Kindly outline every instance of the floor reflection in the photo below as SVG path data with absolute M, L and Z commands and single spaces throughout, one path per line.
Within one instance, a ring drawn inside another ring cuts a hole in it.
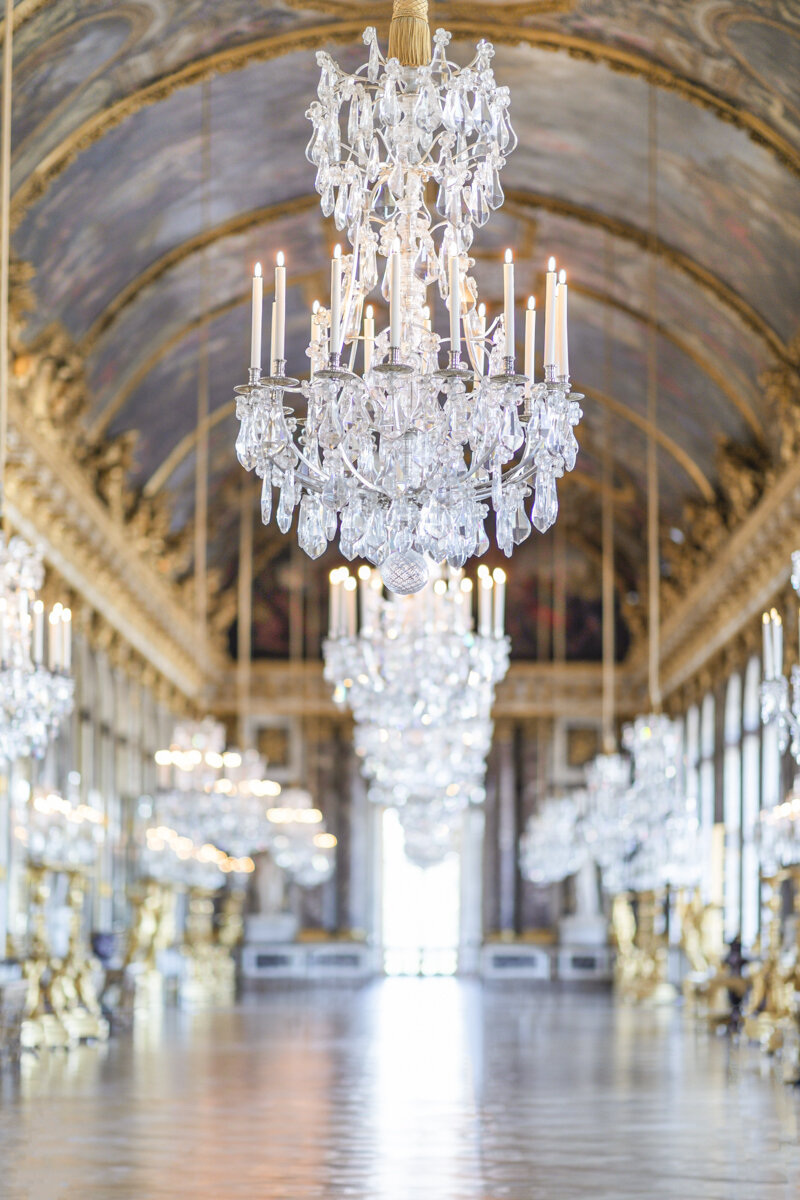
M 513 989 L 495 992 L 452 979 L 392 979 L 360 989 L 285 990 L 247 1000 L 234 1010 L 190 1014 L 168 1011 L 162 1021 L 104 1046 L 26 1060 L 20 1073 L 0 1075 L 0 1195 L 3 1200 L 160 1200 L 174 1197 L 357 1200 L 584 1200 L 663 1200 L 795 1200 L 800 1192 L 797 1095 L 761 1071 L 761 1056 L 749 1047 L 734 1048 L 684 1024 L 680 1014 L 616 1008 L 605 997 Z

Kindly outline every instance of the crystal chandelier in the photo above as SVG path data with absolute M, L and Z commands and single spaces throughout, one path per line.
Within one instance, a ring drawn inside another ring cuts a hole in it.
M 71 779 L 71 787 L 65 799 L 60 793 L 42 788 L 31 789 L 19 780 L 14 802 L 15 814 L 14 835 L 25 845 L 29 862 L 56 870 L 88 870 L 96 861 L 105 835 L 106 819 L 103 812 L 93 806 L 81 802 L 78 788 Z
M 457 569 L 425 564 L 428 580 L 421 593 L 414 596 L 384 596 L 380 574 L 363 565 L 355 578 L 343 567 L 330 574 L 330 633 L 323 646 L 326 680 L 335 686 L 334 699 L 352 709 L 356 722 L 403 730 L 490 717 L 496 684 L 507 674 L 510 644 L 504 633 L 505 615 L 505 572 L 479 567 L 478 588 Z M 473 619 L 473 597 L 477 589 L 477 631 Z
M 318 98 L 307 111 L 314 130 L 306 155 L 314 166 L 322 210 L 349 239 L 351 253 L 333 252 L 329 309 L 314 306 L 309 347 L 310 379 L 302 383 L 288 374 L 285 356 L 286 265 L 282 253 L 277 258 L 268 374 L 261 376 L 262 277 L 259 265 L 254 276 L 249 383 L 237 388 L 238 461 L 262 479 L 262 520 L 269 523 L 277 488 L 276 520 L 286 534 L 298 507 L 298 543 L 314 559 L 336 538 L 344 558 L 363 557 L 380 568 L 386 587 L 403 594 L 420 590 L 427 579 L 426 558 L 458 567 L 488 550 L 486 519 L 493 508 L 497 545 L 507 556 L 535 527 L 543 533 L 558 517 L 557 480 L 574 467 L 578 448 L 574 430 L 582 415 L 579 394 L 571 393 L 568 363 L 566 275 L 550 260 L 545 289 L 544 380 L 534 378 L 535 302 L 531 296 L 525 315 L 524 370 L 517 370 L 513 255 L 508 250 L 503 268 L 504 309 L 493 321 L 479 302 L 470 251 L 475 233 L 504 202 L 500 173 L 517 140 L 509 120 L 509 91 L 494 82 L 492 45 L 481 40 L 474 60 L 463 69 L 446 58 L 450 34 L 437 30 L 432 55 L 420 66 L 382 57 L 373 27 L 363 34 L 369 60 L 351 76 L 321 51 Z M 449 310 L 449 337 L 441 337 L 432 327 L 433 287 Z M 389 325 L 376 333 L 375 310 L 365 302 L 378 286 L 389 308 Z M 286 404 L 294 393 L 302 397 L 299 405 Z
M 407 859 L 421 868 L 434 865 L 453 850 L 464 809 L 484 802 L 486 759 L 491 745 L 493 690 L 508 668 L 509 643 L 504 634 L 505 573 L 480 566 L 477 583 L 477 630 L 473 622 L 474 585 L 459 570 L 431 565 L 423 592 L 410 596 L 384 595 L 380 575 L 363 565 L 355 578 L 344 568 L 331 573 L 330 635 L 325 644 L 326 678 L 334 685 L 337 702 L 351 706 L 355 719 L 355 751 L 368 784 L 368 797 L 374 804 L 399 808 Z
M 793 665 L 789 679 L 784 674 L 783 626 L 781 617 L 774 608 L 763 616 L 763 668 L 764 676 L 761 688 L 761 709 L 762 721 L 765 726 L 774 725 L 777 730 L 780 753 L 784 754 L 789 748 L 796 763 L 800 764 L 800 666 Z M 792 553 L 792 566 L 791 583 L 796 593 L 800 594 L 800 550 Z
M 209 717 L 197 722 L 183 722 L 176 727 L 169 747 L 157 751 L 155 757 L 159 770 L 159 787 L 150 826 L 146 829 L 145 870 L 155 878 L 168 878 L 190 886 L 219 887 L 225 875 L 246 875 L 254 870 L 252 855 L 268 847 L 270 829 L 264 800 L 281 794 L 280 784 L 265 778 L 266 764 L 257 752 L 225 749 L 225 727 Z
M 406 804 L 399 812 L 399 819 L 403 834 L 405 856 L 411 864 L 424 870 L 439 864 L 455 852 L 460 831 L 461 811 L 453 811 L 440 801 L 423 802 L 416 800 Z
M 504 633 L 505 573 L 478 568 L 477 631 L 473 621 L 473 584 L 458 568 L 427 566 L 428 581 L 421 592 L 412 596 L 384 595 L 380 574 L 363 565 L 355 579 L 344 567 L 331 574 L 330 633 L 324 645 L 325 678 L 334 685 L 336 702 L 350 706 L 356 722 L 355 745 L 372 802 L 401 807 L 411 802 L 436 802 L 454 809 L 483 802 L 485 766 L 492 735 L 491 711 L 496 686 L 508 669 L 509 643 Z
M 796 778 L 791 792 L 785 801 L 770 808 L 761 811 L 756 826 L 756 837 L 762 874 L 768 877 L 785 868 L 800 865 L 800 778 Z
M 0 758 L 8 762 L 30 755 L 41 757 L 74 705 L 74 682 L 71 676 L 71 611 L 58 603 L 47 615 L 43 602 L 36 597 L 44 582 L 44 569 L 41 552 L 17 535 L 7 539 L 0 533 Z
M 588 856 L 582 826 L 585 807 L 585 793 L 579 791 L 560 798 L 548 798 L 528 820 L 525 830 L 520 839 L 519 854 L 520 871 L 528 882 L 543 885 L 559 882 L 579 871 Z
M 292 788 L 284 791 L 281 806 L 266 811 L 270 826 L 268 841 L 270 852 L 277 865 L 300 887 L 311 888 L 326 882 L 332 877 L 335 867 L 336 836 L 327 832 L 322 812 L 314 806 L 310 793 L 300 788 Z

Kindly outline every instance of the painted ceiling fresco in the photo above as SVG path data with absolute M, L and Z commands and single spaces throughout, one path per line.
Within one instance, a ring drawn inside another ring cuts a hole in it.
M 601 448 L 609 432 L 614 444 L 619 596 L 638 591 L 644 558 L 647 343 L 652 280 L 656 298 L 659 465 L 663 525 L 681 530 L 688 501 L 710 501 L 719 492 L 718 451 L 722 442 L 757 447 L 769 434 L 763 373 L 800 358 L 800 6 L 783 2 L 568 0 L 433 3 L 432 21 L 454 30 L 453 58 L 468 60 L 473 42 L 486 35 L 496 42 L 495 74 L 512 92 L 512 117 L 521 142 L 504 171 L 507 206 L 475 239 L 475 273 L 491 313 L 501 304 L 500 256 L 506 244 L 517 250 L 519 289 L 542 295 L 542 266 L 551 251 L 570 269 L 570 359 L 576 383 L 587 395 L 578 469 L 562 490 L 568 551 L 568 645 L 572 657 L 599 657 L 598 611 Z M 351 68 L 363 59 L 360 31 L 373 22 L 385 33 L 390 4 L 345 0 L 252 4 L 251 0 L 19 1 L 16 6 L 13 142 L 13 254 L 31 266 L 33 306 L 23 335 L 32 343 L 61 326 L 85 360 L 89 393 L 83 434 L 91 444 L 133 430 L 139 436 L 129 483 L 149 495 L 169 495 L 174 531 L 190 527 L 194 505 L 198 365 L 203 338 L 209 347 L 211 513 L 210 564 L 227 586 L 235 587 L 238 519 L 231 391 L 246 373 L 248 276 L 253 262 L 285 249 L 290 266 L 287 325 L 288 358 L 299 370 L 304 362 L 310 301 L 325 298 L 327 261 L 336 232 L 320 217 L 304 149 L 309 135 L 304 113 L 316 90 L 315 50 L 324 46 Z M 525 658 L 543 654 L 541 626 L 553 617 L 545 582 L 548 539 L 532 539 L 514 554 L 509 599 L 516 651 Z M 255 652 L 281 656 L 288 647 L 287 565 L 291 552 L 274 531 L 258 529 Z M 331 553 L 304 571 L 307 613 L 319 609 L 313 629 L 324 628 L 324 576 L 336 559 Z M 648 198 L 648 106 L 653 95 L 656 115 L 657 229 L 650 240 Z M 209 173 L 203 173 L 203 103 L 207 103 Z

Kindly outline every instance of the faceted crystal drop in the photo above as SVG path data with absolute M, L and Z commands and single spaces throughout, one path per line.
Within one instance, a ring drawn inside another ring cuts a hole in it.
M 335 205 L 335 194 L 333 185 L 329 183 L 321 195 L 321 209 L 325 217 L 330 217 L 333 213 Z
M 262 483 L 261 500 L 261 517 L 263 525 L 269 525 L 272 513 L 272 492 L 271 473 L 268 467 Z
M 379 76 L 380 70 L 380 56 L 377 39 L 373 37 L 370 46 L 367 73 L 368 77 L 371 82 L 375 82 Z
M 252 415 L 248 414 L 241 422 L 235 446 L 237 457 L 242 467 L 248 471 L 254 469 L 256 457 L 254 444 Z
M 373 137 L 373 119 L 372 104 L 368 96 L 363 96 L 361 102 L 359 128 L 360 135 L 363 140 L 365 145 L 370 145 Z
M 399 118 L 400 112 L 394 81 L 388 78 L 383 90 L 379 104 L 381 117 L 385 124 L 389 126 L 395 125 Z
M 380 156 L 378 138 L 373 138 L 371 144 L 370 153 L 367 168 L 367 177 L 370 182 L 374 182 L 377 178 L 380 170 Z
M 388 221 L 392 219 L 397 211 L 397 207 L 395 199 L 391 192 L 387 181 L 383 180 L 379 185 L 375 192 L 372 202 L 372 210 L 382 221 Z
M 490 212 L 483 189 L 476 175 L 473 179 L 470 191 L 469 210 L 470 216 L 473 223 L 478 226 L 482 226 L 489 220 Z
M 359 102 L 357 92 L 351 100 L 348 118 L 348 140 L 352 147 L 355 143 L 359 135 L 360 121 Z
M 487 193 L 487 202 L 492 209 L 499 209 L 503 204 L 505 199 L 503 189 L 500 182 L 499 172 L 495 169 L 491 175 L 491 183 Z
M 482 92 L 477 94 L 474 104 L 471 111 L 472 120 L 475 127 L 484 130 L 490 129 L 492 125 L 492 114 L 485 96 Z
M 464 111 L 462 102 L 459 93 L 452 87 L 448 92 L 443 111 L 442 122 L 446 128 L 451 132 L 457 132 L 463 127 L 464 119 Z
M 518 508 L 515 515 L 513 527 L 513 540 L 516 545 L 520 544 L 530 536 L 532 527 L 529 519 L 525 511 L 524 505 L 521 503 Z
M 347 224 L 347 214 L 348 194 L 349 190 L 346 184 L 341 184 L 334 210 L 334 222 L 338 230 L 344 230 Z

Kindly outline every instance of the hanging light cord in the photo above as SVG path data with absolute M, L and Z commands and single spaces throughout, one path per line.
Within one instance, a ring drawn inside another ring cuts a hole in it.
M 602 541 L 602 732 L 604 753 L 613 753 L 616 747 L 615 728 L 615 659 L 616 655 L 614 597 L 614 488 L 611 435 L 611 414 L 606 407 L 603 414 L 601 537 Z M 607 395 L 611 394 L 613 310 L 609 303 L 605 310 L 604 331 L 604 389 Z M 605 240 L 605 274 L 607 279 L 614 278 L 614 258 L 611 237 L 607 232 Z
M 198 645 L 202 664 L 206 666 L 208 647 L 208 597 L 207 568 L 208 546 L 209 398 L 209 364 L 208 321 L 210 302 L 208 248 L 204 247 L 201 254 L 200 267 L 201 274 L 200 287 L 201 311 L 204 319 L 199 335 L 196 424 L 194 555 L 195 565 L 195 616 Z M 208 196 L 211 168 L 210 123 L 210 81 L 206 80 L 202 85 L 201 98 L 201 227 L 205 233 L 209 225 Z
M 648 304 L 649 312 L 647 336 L 647 497 L 648 553 L 649 641 L 649 686 L 651 711 L 659 712 L 661 708 L 660 667 L 660 576 L 659 553 L 659 488 L 656 439 L 658 376 L 658 355 L 656 335 L 656 308 L 657 270 L 656 257 L 658 206 L 657 185 L 657 99 L 655 89 L 650 86 L 648 107 L 648 188 L 649 234 Z
M 7 446 L 10 357 L 9 330 L 10 278 L 11 113 L 12 101 L 13 45 L 13 0 L 6 0 L 3 46 L 2 89 L 2 148 L 0 152 L 0 521 L 4 519 L 5 503 L 5 471 L 7 455 Z

